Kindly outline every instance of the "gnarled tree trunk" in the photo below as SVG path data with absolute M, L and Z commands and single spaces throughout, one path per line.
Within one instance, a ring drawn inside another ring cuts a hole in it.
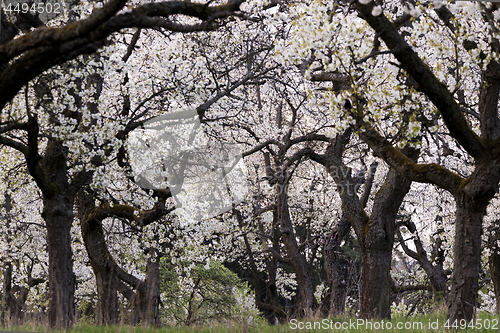
M 341 245 L 343 240 L 350 230 L 351 226 L 345 213 L 335 227 L 325 246 L 325 268 L 328 280 L 330 303 L 329 314 L 335 316 L 343 315 L 345 311 L 345 302 L 347 294 L 347 288 L 348 270 L 347 263 L 341 253 Z M 373 184 L 375 173 L 379 162 L 372 162 L 369 173 L 365 179 L 355 179 L 359 186 L 364 180 L 365 186 L 363 194 L 359 201 L 361 208 L 365 207 L 369 198 Z M 352 188 L 357 189 L 356 185 Z
M 357 185 L 351 174 L 350 169 L 343 164 L 342 157 L 346 145 L 351 135 L 350 129 L 343 134 L 338 136 L 331 142 L 324 155 L 311 153 L 311 159 L 325 166 L 337 185 L 342 201 L 342 209 L 354 230 L 360 244 L 362 255 L 362 263 L 360 297 L 360 318 L 390 318 L 390 297 L 392 288 L 390 274 L 396 215 L 402 202 L 412 183 L 399 174 L 395 169 L 391 168 L 382 187 L 375 196 L 372 212 L 369 218 L 363 208 L 366 202 L 366 197 L 369 193 L 364 193 L 363 198 L 360 200 L 357 194 Z M 412 159 L 417 159 L 419 151 L 405 147 Z
M 159 274 L 160 268 L 160 255 L 157 249 L 150 249 L 151 257 L 147 260 L 146 275 L 147 280 L 143 281 L 123 271 L 115 262 L 108 250 L 101 221 L 113 214 L 109 212 L 99 210 L 95 205 L 91 194 L 86 192 L 89 189 L 83 188 L 78 193 L 77 201 L 81 230 L 86 249 L 96 278 L 98 293 L 98 324 L 112 324 L 118 322 L 118 311 L 117 292 L 120 291 L 128 300 L 133 310 L 132 318 L 128 321 L 135 325 L 140 319 L 145 326 L 160 326 L 159 310 L 160 294 Z
M 92 196 L 83 189 L 78 192 L 77 202 L 82 236 L 96 280 L 98 295 L 98 299 L 96 311 L 97 313 L 97 324 L 102 325 L 117 323 L 118 319 L 117 279 L 116 272 L 116 265 L 108 251 L 101 223 L 99 220 L 87 218 L 86 212 L 94 208 L 94 204 Z

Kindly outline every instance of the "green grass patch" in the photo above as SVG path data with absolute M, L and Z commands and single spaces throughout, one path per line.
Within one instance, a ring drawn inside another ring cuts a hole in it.
M 253 326 L 249 326 L 236 323 L 225 324 L 217 323 L 212 325 L 200 326 L 152 328 L 136 327 L 123 325 L 98 326 L 86 324 L 78 324 L 73 328 L 66 331 L 57 331 L 72 333 L 120 333 L 238 333 L 242 332 L 253 333 L 281 333 L 304 332 L 340 332 L 344 333 L 399 332 L 412 333 L 435 332 L 445 332 L 446 315 L 442 313 L 432 313 L 434 314 L 409 317 L 394 316 L 391 321 L 379 321 L 373 320 L 363 321 L 354 317 L 336 318 L 313 318 L 299 321 L 295 320 L 275 326 L 263 323 Z M 456 327 L 459 332 L 498 333 L 500 325 L 498 316 L 485 313 L 480 313 L 475 321 L 466 325 L 457 323 Z M 22 332 L 50 332 L 46 327 L 25 324 L 25 325 L 13 327 L 2 330 Z

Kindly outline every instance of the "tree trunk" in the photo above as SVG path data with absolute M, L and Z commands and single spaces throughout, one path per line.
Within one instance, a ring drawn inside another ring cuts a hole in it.
M 273 325 L 280 321 L 284 321 L 287 316 L 279 304 L 276 283 L 277 260 L 274 256 L 270 258 L 266 256 L 265 261 L 267 280 L 262 277 L 257 267 L 252 249 L 247 235 L 243 233 L 243 238 L 247 255 L 249 260 L 249 264 L 252 275 L 252 283 L 254 290 L 256 307 L 261 310 L 268 323 Z M 276 232 L 272 232 L 273 251 L 279 252 L 279 237 Z M 244 230 L 243 217 L 240 211 L 233 209 L 233 213 L 236 217 L 240 228 Z M 259 221 L 259 230 L 262 235 L 266 234 L 263 224 Z M 275 211 L 273 213 L 274 216 L 272 229 L 275 229 L 277 222 L 277 215 Z M 267 241 L 261 238 L 262 245 Z
M 71 239 L 70 233 L 74 217 L 73 211 L 75 194 L 70 184 L 67 169 L 67 150 L 60 141 L 48 140 L 43 159 L 38 156 L 38 148 L 36 144 L 38 137 L 38 127 L 35 119 L 31 118 L 32 128 L 28 133 L 28 140 L 30 144 L 30 153 L 27 159 L 28 169 L 42 191 L 43 204 L 42 217 L 45 221 L 47 233 L 47 245 L 49 260 L 49 304 L 48 317 L 50 327 L 66 329 L 74 322 L 74 280 L 72 260 Z
M 325 268 L 328 280 L 329 291 L 329 314 L 335 316 L 342 316 L 345 311 L 345 301 L 347 294 L 347 282 L 349 271 L 347 266 L 348 264 L 343 257 L 341 251 L 341 243 L 349 232 L 351 227 L 345 211 L 344 214 L 335 227 L 325 246 Z M 373 162 L 370 167 L 370 171 L 365 180 L 365 189 L 359 201 L 361 208 L 364 209 L 370 195 L 374 179 L 375 174 L 378 164 L 377 162 Z M 331 158 L 329 168 L 330 171 L 338 172 L 339 167 L 334 168 L 333 161 Z M 361 185 L 362 181 L 358 178 L 354 184 L 353 188 L 357 190 L 357 186 Z M 342 149 L 336 153 L 340 154 L 338 162 L 341 158 Z M 329 151 L 330 155 L 333 152 Z
M 361 291 L 360 289 L 360 318 L 391 318 L 390 310 L 391 282 L 390 272 L 392 251 L 384 251 L 378 250 L 366 249 L 362 251 Z
M 265 282 L 266 288 L 266 292 L 265 303 L 259 300 L 260 301 L 256 303 L 260 310 L 261 309 L 271 313 L 266 317 L 269 324 L 275 325 L 286 320 L 287 315 L 279 303 L 279 299 L 278 292 L 276 284 L 277 263 L 268 259 L 268 263 L 266 265 L 267 269 L 268 281 Z
M 375 196 L 372 212 L 369 219 L 362 225 L 360 243 L 362 255 L 362 264 L 360 298 L 360 318 L 391 318 L 390 306 L 391 302 L 390 298 L 392 289 L 390 272 L 395 231 L 395 219 L 403 200 L 410 188 L 411 182 L 403 177 L 395 170 L 391 168 L 382 187 Z M 415 159 L 418 157 L 419 151 L 413 150 L 410 156 Z
M 455 240 L 453 252 L 454 259 L 451 289 L 448 298 L 448 318 L 452 323 L 456 320 L 464 319 L 468 322 L 474 318 L 477 305 L 478 285 L 480 265 L 481 245 L 482 223 L 483 218 L 486 212 L 486 204 L 480 204 L 462 194 L 462 196 L 456 198 L 455 231 Z
M 298 291 L 298 299 L 296 313 L 299 317 L 311 315 L 316 308 L 317 304 L 314 294 L 313 282 L 309 274 L 308 266 L 305 257 L 300 251 L 294 231 L 289 212 L 287 197 L 285 189 L 285 186 L 282 181 L 277 187 L 278 191 L 277 196 L 277 206 L 278 220 L 280 224 L 282 236 L 287 253 L 291 260 L 296 276 Z
M 477 161 L 475 170 L 467 179 L 462 182 L 461 187 L 454 196 L 456 202 L 455 225 L 455 239 L 453 251 L 454 259 L 453 272 L 451 282 L 451 288 L 448 299 L 448 318 L 452 324 L 456 320 L 466 319 L 468 323 L 474 318 L 477 305 L 478 287 L 480 265 L 481 247 L 482 223 L 489 202 L 498 191 L 498 186 L 500 171 L 500 157 L 498 156 L 493 160 Z
M 391 168 L 382 187 L 375 196 L 371 215 L 369 218 L 363 208 L 370 191 L 365 192 L 361 201 L 358 196 L 356 183 L 351 174 L 350 169 L 343 164 L 342 157 L 346 145 L 349 140 L 352 130 L 348 129 L 345 133 L 332 140 L 324 155 L 311 154 L 311 159 L 325 166 L 330 175 L 335 181 L 342 200 L 342 206 L 343 212 L 356 233 L 362 251 L 362 260 L 360 298 L 360 318 L 390 318 L 390 306 L 391 284 L 390 274 L 396 215 L 402 202 L 412 183 L 399 174 L 395 169 Z M 409 157 L 414 160 L 418 159 L 419 151 L 406 146 L 403 150 L 407 152 Z M 377 165 L 372 165 L 374 174 Z
M 160 290 L 160 282 L 159 278 L 160 268 L 160 255 L 156 249 L 150 249 L 150 256 L 147 261 L 146 272 L 147 303 L 145 307 L 145 311 L 143 315 L 143 325 L 149 327 L 151 326 L 159 328 L 161 325 L 159 314 Z
M 420 256 L 425 260 L 421 261 L 426 261 L 430 264 L 425 263 L 424 269 L 428 275 L 431 286 L 435 294 L 436 299 L 447 299 L 448 290 L 447 289 L 446 282 L 447 276 L 445 272 L 443 264 L 444 262 L 444 251 L 442 248 L 442 240 L 439 236 L 435 239 L 434 244 L 432 251 L 432 256 L 435 263 L 434 266 L 428 261 L 424 248 L 417 234 L 416 240 L 415 238 L 414 243 Z
M 24 317 L 24 313 L 25 305 L 29 290 L 25 287 L 16 285 L 12 287 L 12 263 L 8 262 L 6 266 L 4 273 L 3 290 L 3 300 L 2 302 L 4 306 L 9 308 L 10 325 L 18 325 L 22 324 Z M 16 297 L 16 293 L 20 294 Z
M 494 286 L 494 289 L 496 301 L 496 311 L 500 313 L 500 258 L 499 249 L 495 247 L 493 250 L 494 252 L 490 255 L 489 260 L 489 265 L 491 278 Z
M 6 262 L 3 274 L 2 307 L 2 314 L 5 319 L 5 314 L 9 308 L 10 318 L 10 324 L 17 324 L 17 320 L 14 318 L 12 318 L 13 312 L 15 305 L 15 301 L 11 295 L 12 275 L 12 263 Z M 2 323 L 3 325 L 6 323 Z
M 325 272 L 326 270 L 329 292 L 329 300 L 327 305 L 327 309 L 323 310 L 325 315 L 338 316 L 344 315 L 345 309 L 345 302 L 347 294 L 347 286 L 348 272 L 347 263 L 341 252 L 341 243 L 351 228 L 349 222 L 344 215 L 339 221 L 332 232 L 332 234 L 325 245 L 325 249 L 324 253 L 325 257 Z
M 152 257 L 147 260 L 146 281 L 141 280 L 123 271 L 115 262 L 108 250 L 102 225 L 104 219 L 113 215 L 108 212 L 95 213 L 100 211 L 95 206 L 92 194 L 88 193 L 89 188 L 82 188 L 78 193 L 77 204 L 82 235 L 89 258 L 96 278 L 98 293 L 98 323 L 103 324 L 117 323 L 118 317 L 117 291 L 120 291 L 129 301 L 133 312 L 129 322 L 135 325 L 141 320 L 144 326 L 160 326 L 159 311 L 160 294 L 159 275 L 160 268 L 159 255 L 157 249 L 150 249 Z M 132 289 L 136 290 L 135 294 Z
M 80 222 L 81 231 L 83 239 L 96 280 L 98 294 L 97 313 L 97 323 L 100 325 L 113 324 L 118 322 L 117 276 L 116 275 L 116 264 L 112 259 L 105 242 L 104 232 L 100 221 L 87 218 L 86 213 L 95 208 L 92 196 L 83 189 L 78 192 L 77 204 Z
M 100 325 L 113 324 L 118 322 L 118 309 L 117 286 L 117 280 L 115 268 L 115 265 L 108 262 L 103 266 L 99 267 L 96 265 L 92 265 L 95 274 L 98 294 L 97 313 L 97 323 Z
M 74 282 L 70 232 L 73 220 L 73 197 L 63 193 L 55 196 L 43 199 L 44 205 L 42 215 L 46 223 L 47 233 L 47 243 L 49 259 L 49 291 L 50 299 L 48 315 L 49 317 L 49 324 L 51 328 L 67 328 L 74 322 Z

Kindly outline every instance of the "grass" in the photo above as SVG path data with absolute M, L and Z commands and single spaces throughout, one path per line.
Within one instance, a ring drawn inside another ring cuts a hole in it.
M 446 332 L 444 325 L 447 318 L 444 313 L 435 313 L 430 315 L 409 317 L 400 317 L 394 316 L 390 322 L 374 321 L 362 322 L 353 317 L 324 319 L 314 318 L 298 321 L 292 321 L 288 323 L 275 326 L 264 324 L 259 324 L 255 326 L 249 326 L 238 324 L 225 325 L 219 324 L 203 326 L 194 326 L 177 328 L 172 326 L 159 329 L 127 326 L 125 325 L 97 326 L 86 324 L 80 324 L 65 332 L 68 333 L 181 333 L 238 333 L 242 332 L 257 333 L 326 332 L 352 333 L 391 332 L 419 333 L 428 332 Z M 490 323 L 490 328 L 467 327 L 460 332 L 476 332 L 481 333 L 500 332 L 500 325 L 498 316 L 485 313 L 480 313 L 475 323 Z M 27 332 L 48 332 L 47 327 L 26 324 L 25 325 L 9 328 L 8 331 Z M 496 323 L 495 329 L 491 324 Z

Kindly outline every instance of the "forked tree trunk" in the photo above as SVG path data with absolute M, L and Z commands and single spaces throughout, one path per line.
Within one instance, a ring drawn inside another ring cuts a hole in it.
M 328 280 L 329 291 L 329 314 L 335 316 L 340 316 L 344 315 L 345 309 L 345 302 L 347 294 L 347 282 L 349 271 L 346 260 L 342 257 L 341 246 L 342 242 L 349 232 L 351 226 L 344 211 L 344 214 L 336 225 L 325 246 L 325 268 Z M 369 173 L 364 180 L 365 186 L 364 191 L 359 201 L 361 208 L 365 207 L 370 195 L 378 162 L 372 162 Z M 358 178 L 354 185 L 354 190 L 361 184 L 362 180 Z M 333 170 L 331 165 L 329 170 Z
M 151 255 L 147 262 L 145 281 L 140 280 L 123 271 L 115 262 L 108 250 L 102 225 L 103 216 L 96 216 L 91 214 L 96 208 L 91 194 L 87 193 L 85 188 L 78 192 L 77 203 L 81 229 L 84 242 L 96 279 L 98 294 L 98 303 L 97 308 L 99 325 L 112 324 L 118 322 L 118 305 L 117 294 L 118 290 L 130 301 L 133 312 L 130 324 L 137 324 L 140 320 L 144 326 L 154 326 L 158 328 L 161 324 L 159 314 L 160 290 L 159 274 L 160 270 L 160 255 L 156 249 L 150 249 Z M 131 289 L 135 289 L 135 294 Z
M 391 168 L 382 187 L 375 196 L 372 212 L 368 220 L 361 226 L 361 238 L 360 243 L 362 255 L 362 263 L 360 297 L 360 318 L 391 318 L 391 313 L 390 309 L 391 281 L 390 273 L 395 231 L 395 222 L 397 214 L 404 198 L 410 189 L 411 182 Z M 419 151 L 413 150 L 410 156 L 415 159 L 418 157 Z
M 80 222 L 81 231 L 84 242 L 96 280 L 98 295 L 98 299 L 96 311 L 97 313 L 97 323 L 100 325 L 113 324 L 118 322 L 118 309 L 117 286 L 116 265 L 108 251 L 105 241 L 104 232 L 100 221 L 87 218 L 85 214 L 95 208 L 92 196 L 83 189 L 78 192 L 77 204 Z
M 298 295 L 297 307 L 295 312 L 299 317 L 312 315 L 317 306 L 316 300 L 314 296 L 314 291 L 313 284 L 305 257 L 300 251 L 294 231 L 289 212 L 287 196 L 285 189 L 285 185 L 283 183 L 279 183 L 277 197 L 277 212 L 284 244 L 288 255 L 291 260 L 291 264 L 294 269 L 296 276 Z
M 361 201 L 357 194 L 357 187 L 349 169 L 343 164 L 342 157 L 346 145 L 351 135 L 351 128 L 343 134 L 332 140 L 324 155 L 311 154 L 311 159 L 325 166 L 337 185 L 342 201 L 342 209 L 355 232 L 359 242 L 362 254 L 362 263 L 360 297 L 360 318 L 390 318 L 390 306 L 391 284 L 390 274 L 396 215 L 402 202 L 410 187 L 411 183 L 391 167 L 384 183 L 375 196 L 371 215 L 369 218 L 363 208 L 366 202 L 369 191 L 365 192 Z M 409 157 L 415 160 L 419 157 L 419 151 L 405 146 Z M 371 166 L 376 169 L 376 164 Z

